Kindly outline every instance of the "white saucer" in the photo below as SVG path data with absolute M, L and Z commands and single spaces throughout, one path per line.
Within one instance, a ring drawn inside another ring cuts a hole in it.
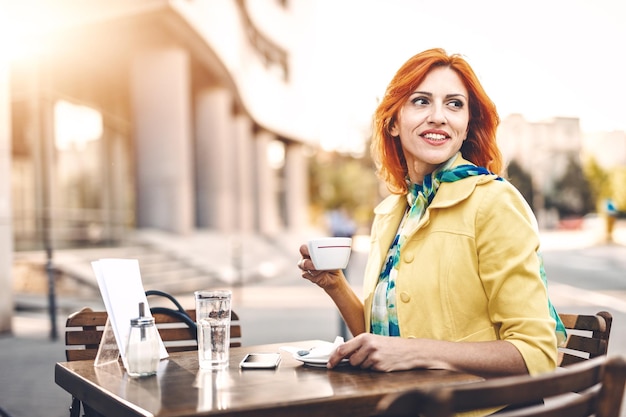
M 306 358 L 306 356 L 301 356 L 296 353 L 293 353 L 292 356 L 295 359 L 302 362 L 307 366 L 318 367 L 326 368 L 327 363 L 329 358 Z M 349 363 L 349 359 L 344 359 L 340 362 L 340 366 L 341 365 Z

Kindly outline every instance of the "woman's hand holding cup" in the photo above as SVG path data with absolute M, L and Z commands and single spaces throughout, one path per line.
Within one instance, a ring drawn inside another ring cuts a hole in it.
M 323 238 L 311 239 L 307 244 L 300 247 L 300 252 L 302 257 L 298 263 L 298 267 L 302 270 L 302 277 L 310 281 L 327 290 L 334 286 L 338 278 L 343 276 L 342 270 L 347 266 L 351 250 L 351 238 L 327 237 Z

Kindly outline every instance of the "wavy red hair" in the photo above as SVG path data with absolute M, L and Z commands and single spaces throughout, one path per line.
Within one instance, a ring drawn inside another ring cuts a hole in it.
M 389 131 L 397 119 L 400 109 L 431 70 L 440 67 L 449 67 L 458 74 L 468 91 L 469 115 L 468 135 L 461 148 L 461 152 L 464 158 L 495 173 L 500 174 L 502 169 L 502 157 L 496 142 L 496 132 L 500 121 L 495 105 L 487 95 L 472 68 L 460 54 L 447 54 L 444 49 L 436 48 L 424 51 L 413 56 L 401 66 L 389 84 L 382 100 L 374 113 L 374 128 L 371 146 L 371 153 L 377 168 L 377 174 L 386 184 L 391 193 L 402 194 L 407 192 L 406 178 L 408 171 L 399 140 L 394 139 Z

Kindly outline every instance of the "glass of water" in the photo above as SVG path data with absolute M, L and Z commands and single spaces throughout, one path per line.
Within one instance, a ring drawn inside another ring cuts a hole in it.
M 202 290 L 194 292 L 196 308 L 196 320 L 198 327 L 197 338 L 198 336 L 198 344 L 199 366 L 203 369 L 222 369 L 227 368 L 229 361 L 231 306 L 232 292 L 229 290 Z

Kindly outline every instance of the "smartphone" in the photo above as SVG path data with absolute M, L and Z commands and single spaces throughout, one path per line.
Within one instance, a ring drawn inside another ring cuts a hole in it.
M 240 363 L 240 368 L 245 369 L 275 369 L 278 365 L 280 363 L 281 357 L 280 353 L 248 353 Z

